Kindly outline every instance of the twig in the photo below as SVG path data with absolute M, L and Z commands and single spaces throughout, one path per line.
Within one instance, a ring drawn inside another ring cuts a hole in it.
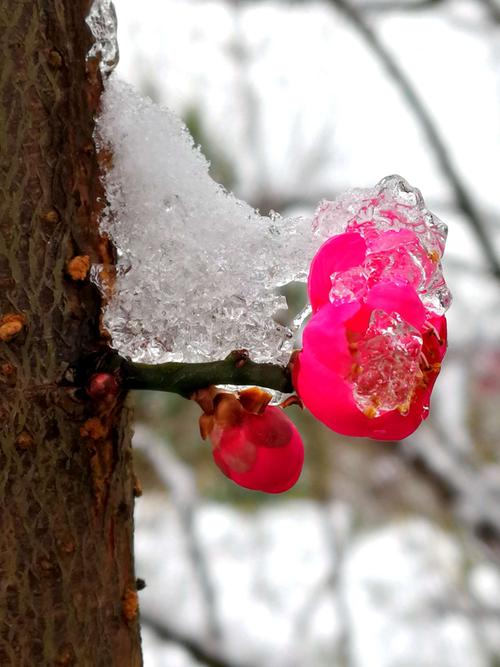
M 351 23 L 369 46 L 382 64 L 390 78 L 400 91 L 426 136 L 437 163 L 442 173 L 449 183 L 453 191 L 457 205 L 464 215 L 472 228 L 495 277 L 500 280 L 500 263 L 497 257 L 493 246 L 484 228 L 482 217 L 453 163 L 443 140 L 430 114 L 409 78 L 380 40 L 375 30 L 369 25 L 360 11 L 347 0 L 330 0 L 331 4 L 337 8 Z
M 119 362 L 119 366 L 124 388 L 129 389 L 150 389 L 177 393 L 185 397 L 190 397 L 195 390 L 214 384 L 249 385 L 256 385 L 273 389 L 286 393 L 293 392 L 289 368 L 269 363 L 257 363 L 250 360 L 246 351 L 234 351 L 224 360 L 211 362 L 193 363 L 169 362 L 156 365 L 137 363 L 121 358 Z
M 475 603 L 461 602 L 450 602 L 449 600 L 441 601 L 434 602 L 432 607 L 432 611 L 437 617 L 441 617 L 445 615 L 460 615 L 464 617 L 469 618 L 473 621 L 482 621 L 493 620 L 498 621 L 500 618 L 500 607 L 496 606 L 487 606 Z
M 487 11 L 490 15 L 491 20 L 495 23 L 500 23 L 500 6 L 496 2 L 496 0 L 478 0 L 480 4 L 482 4 Z
M 356 3 L 356 9 L 361 11 L 372 12 L 386 12 L 397 11 L 408 12 L 426 10 L 444 3 L 447 0 L 413 0 L 409 2 L 404 0 L 375 0 L 372 2 L 360 2 Z
M 160 638 L 178 645 L 185 649 L 191 656 L 209 667 L 250 667 L 249 663 L 237 663 L 231 662 L 214 651 L 210 650 L 198 641 L 178 632 L 166 624 L 147 612 L 141 611 L 140 619 L 142 625 L 149 628 Z

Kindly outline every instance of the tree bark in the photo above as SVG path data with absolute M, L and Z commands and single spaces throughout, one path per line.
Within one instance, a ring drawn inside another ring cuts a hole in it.
M 90 0 L 0 0 L 0 585 L 0 665 L 39 667 L 46 665 L 103 667 L 141 665 L 141 657 L 132 549 L 134 488 L 127 409 L 123 396 L 99 403 L 89 399 L 83 391 L 67 385 L 68 368 L 106 344 L 99 327 L 100 296 L 87 277 L 88 262 L 107 263 L 112 255 L 105 239 L 100 238 L 97 226 L 98 206 L 102 199 L 93 137 L 93 115 L 98 105 L 101 86 L 97 64 L 84 62 L 92 40 L 85 19 Z

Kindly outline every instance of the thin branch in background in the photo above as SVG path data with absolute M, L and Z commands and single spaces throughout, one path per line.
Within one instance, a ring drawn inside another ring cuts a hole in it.
M 198 641 L 178 632 L 156 617 L 141 610 L 140 618 L 142 626 L 146 627 L 153 631 L 157 637 L 166 641 L 171 642 L 181 647 L 189 653 L 193 658 L 210 667 L 252 667 L 247 663 L 236 663 L 228 660 Z
M 386 12 L 416 12 L 428 10 L 444 4 L 449 4 L 447 0 L 376 0 L 370 1 L 356 2 L 355 8 L 360 11 L 377 13 Z M 495 24 L 500 23 L 500 5 L 497 4 L 497 0 L 476 0 L 477 3 L 483 6 L 489 16 L 490 21 Z
M 154 467 L 156 473 L 170 493 L 174 507 L 177 512 L 186 539 L 188 552 L 198 584 L 205 609 L 205 617 L 210 640 L 218 642 L 222 635 L 221 629 L 217 615 L 215 590 L 201 545 L 197 536 L 195 524 L 195 515 L 199 500 L 193 476 L 188 467 L 180 462 L 166 442 L 143 424 L 136 424 L 132 447 L 144 453 Z
M 482 555 L 496 564 L 500 564 L 500 493 L 495 483 L 466 457 L 456 451 L 445 432 L 437 429 L 435 425 L 427 423 L 420 426 L 418 431 L 407 438 L 404 444 L 398 448 L 399 453 L 435 486 L 441 491 L 442 497 L 447 499 L 458 525 L 464 527 L 470 542 L 480 547 Z
M 440 600 L 433 604 L 432 612 L 439 618 L 445 615 L 461 616 L 469 618 L 474 621 L 487 621 L 489 620 L 500 621 L 500 607 L 496 606 L 487 606 L 478 604 L 472 605 L 467 601 L 463 602 L 453 602 Z
M 337 616 L 337 622 L 340 628 L 338 637 L 335 647 L 335 666 L 344 667 L 351 664 L 350 653 L 351 653 L 350 618 L 344 592 L 342 579 L 345 557 L 352 531 L 352 523 L 351 512 L 346 516 L 347 508 L 342 507 L 342 512 L 337 514 L 339 507 L 333 501 L 318 503 L 318 511 L 320 515 L 325 543 L 325 547 L 330 563 L 329 570 L 312 588 L 304 603 L 293 621 L 293 631 L 289 634 L 296 639 L 294 654 L 299 656 L 314 613 L 326 595 L 332 595 Z
M 500 263 L 497 257 L 491 240 L 485 230 L 485 226 L 481 215 L 465 184 L 462 180 L 451 158 L 443 140 L 430 114 L 409 78 L 390 53 L 378 36 L 376 32 L 368 23 L 361 12 L 347 0 L 330 0 L 331 4 L 339 10 L 350 22 L 371 49 L 385 69 L 390 78 L 400 91 L 423 131 L 434 154 L 437 163 L 443 175 L 450 185 L 458 207 L 465 217 L 474 232 L 477 239 L 490 266 L 492 274 L 500 281 Z
M 414 0 L 410 1 L 400 0 L 375 0 L 372 2 L 357 2 L 355 6 L 357 10 L 369 12 L 390 12 L 394 11 L 409 12 L 419 11 L 431 9 L 446 2 L 446 0 Z
M 487 11 L 493 23 L 500 24 L 500 6 L 497 2 L 497 0 L 477 0 Z

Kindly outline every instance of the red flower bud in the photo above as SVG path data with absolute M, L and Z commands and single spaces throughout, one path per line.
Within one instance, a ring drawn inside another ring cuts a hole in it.
M 117 379 L 113 374 L 101 372 L 92 375 L 87 386 L 87 393 L 93 400 L 110 400 L 117 396 L 119 389 L 119 385 Z
M 251 412 L 246 409 L 235 395 L 221 393 L 216 396 L 214 414 L 209 416 L 205 414 L 200 418 L 202 435 L 208 436 L 212 444 L 214 461 L 226 476 L 240 486 L 269 493 L 279 493 L 287 490 L 295 484 L 299 477 L 302 469 L 304 454 L 302 439 L 294 425 L 279 407 L 265 406 L 260 413 Z

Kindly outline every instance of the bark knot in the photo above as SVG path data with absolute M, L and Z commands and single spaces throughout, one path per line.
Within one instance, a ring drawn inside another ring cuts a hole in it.
M 83 281 L 87 277 L 90 267 L 90 257 L 87 255 L 80 255 L 76 256 L 69 261 L 66 266 L 66 272 L 69 277 L 73 280 L 78 281 Z
M 0 318 L 0 341 L 9 342 L 22 331 L 26 323 L 25 315 L 13 313 L 9 313 Z

